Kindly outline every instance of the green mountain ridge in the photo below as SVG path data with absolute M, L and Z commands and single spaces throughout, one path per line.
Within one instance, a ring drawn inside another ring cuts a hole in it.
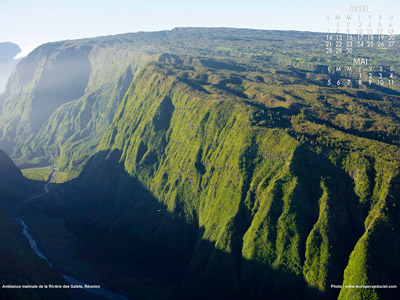
M 170 31 L 131 34 L 43 45 L 19 64 L 1 101 L 0 143 L 21 164 L 39 164 L 46 161 L 52 162 L 74 179 L 58 187 L 40 202 L 41 210 L 65 219 L 70 230 L 80 237 L 83 251 L 93 254 L 88 261 L 111 287 L 123 290 L 135 299 L 333 299 L 390 299 L 396 295 L 396 289 L 332 289 L 331 285 L 358 285 L 397 284 L 400 280 L 399 200 L 400 132 L 400 88 L 328 87 L 321 82 L 330 76 L 325 66 L 340 62 L 340 58 L 321 55 L 316 43 L 323 38 L 323 34 L 232 29 L 183 28 Z M 76 91 L 61 85 L 54 91 L 40 91 L 46 84 L 46 78 L 57 78 L 68 85 L 74 85 L 71 74 L 60 71 L 65 53 L 90 61 Z M 390 64 L 397 54 L 385 59 L 385 49 L 376 52 L 377 63 Z M 43 115 L 35 115 L 34 110 L 62 94 Z
M 199 57 L 200 63 L 212 68 L 220 68 L 229 71 L 244 69 L 258 71 L 261 80 L 266 71 L 271 74 L 269 83 L 274 84 L 321 84 L 323 78 L 327 76 L 327 67 L 334 63 L 342 65 L 346 60 L 351 64 L 351 59 L 344 60 L 339 57 L 321 56 L 321 50 L 318 46 L 326 36 L 320 33 L 307 33 L 291 31 L 271 31 L 217 28 L 178 28 L 172 31 L 144 32 L 106 37 L 51 43 L 40 46 L 21 62 L 11 76 L 8 88 L 0 98 L 0 146 L 21 166 L 39 166 L 51 163 L 58 165 L 61 170 L 70 173 L 70 178 L 76 177 L 89 157 L 94 154 L 97 145 L 112 119 L 132 79 L 149 60 L 152 55 L 166 53 Z M 386 49 L 374 58 L 377 66 L 381 63 L 388 64 Z M 240 96 L 241 90 L 232 90 L 229 86 L 233 82 L 221 82 L 219 87 Z M 376 98 L 378 94 L 360 90 L 361 98 L 369 97 Z M 397 85 L 392 89 L 374 86 L 375 90 L 396 93 Z M 357 120 L 369 127 L 369 120 Z M 398 136 L 398 130 L 396 126 L 391 137 Z M 197 78 L 192 84 L 203 79 Z M 286 74 L 293 79 L 288 81 Z M 385 127 L 384 134 L 389 131 Z
M 206 82 L 195 85 L 190 81 L 199 76 L 218 77 L 219 70 L 196 68 L 184 77 L 190 66 L 199 66 L 195 59 L 162 54 L 143 68 L 132 83 L 98 149 L 77 180 L 66 184 L 65 193 L 78 195 L 74 201 L 65 200 L 75 217 L 70 219 L 71 229 L 79 234 L 89 244 L 101 249 L 99 259 L 130 261 L 133 269 L 144 262 L 154 265 L 160 264 L 175 269 L 180 293 L 184 299 L 258 299 L 268 297 L 279 299 L 309 299 L 316 298 L 363 299 L 367 296 L 385 299 L 394 291 L 386 290 L 341 290 L 330 289 L 330 284 L 359 285 L 398 280 L 399 276 L 395 263 L 398 251 L 393 251 L 386 263 L 371 273 L 369 264 L 373 261 L 383 262 L 380 256 L 386 245 L 377 240 L 385 240 L 398 247 L 398 210 L 395 205 L 397 201 L 399 154 L 397 146 L 360 137 L 311 122 L 299 111 L 286 120 L 285 109 L 277 110 L 272 119 L 264 118 L 265 123 L 257 121 L 260 109 L 255 99 L 250 106 L 246 100 Z M 261 84 L 248 80 L 256 75 L 246 72 L 241 84 L 247 87 L 242 93 L 247 94 Z M 240 71 L 228 74 L 238 82 Z M 307 136 L 314 140 L 304 141 Z

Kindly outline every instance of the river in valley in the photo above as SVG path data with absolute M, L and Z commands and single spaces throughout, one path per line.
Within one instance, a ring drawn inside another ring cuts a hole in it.
M 69 285 L 72 285 L 80 287 L 85 291 L 94 295 L 101 296 L 102 298 L 114 300 L 128 300 L 126 297 L 116 294 L 108 290 L 98 287 L 93 288 L 89 288 L 90 285 L 84 283 L 73 277 L 63 274 L 61 275 Z M 36 255 L 42 259 L 46 261 L 49 266 L 54 269 L 54 267 L 47 257 L 38 249 L 37 243 L 30 233 L 27 225 L 24 220 L 18 218 L 14 218 L 14 221 L 18 223 L 21 226 L 23 235 L 26 237 L 29 242 L 31 248 Z M 44 193 L 29 198 L 23 201 L 24 203 L 30 202 L 34 199 L 41 197 L 49 192 L 48 186 L 54 179 L 58 169 L 53 168 L 53 171 L 49 178 L 44 187 Z

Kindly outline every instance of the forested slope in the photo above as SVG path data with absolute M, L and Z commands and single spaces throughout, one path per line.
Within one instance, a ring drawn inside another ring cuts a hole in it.
M 328 101 L 320 100 L 317 109 L 313 102 L 320 94 L 327 95 L 327 88 L 314 87 L 270 86 L 267 75 L 263 81 L 253 79 L 260 75 L 249 72 L 209 68 L 196 59 L 163 54 L 154 57 L 135 78 L 94 155 L 76 180 L 68 184 L 66 190 L 80 195 L 71 202 L 71 228 L 99 251 L 100 257 L 128 261 L 134 266 L 145 264 L 172 269 L 184 298 L 213 299 L 256 299 L 268 297 L 279 299 L 321 298 L 362 299 L 369 297 L 384 298 L 395 290 L 373 289 L 342 289 L 331 289 L 331 284 L 364 285 L 398 281 L 399 226 L 398 222 L 399 152 L 396 142 L 386 143 L 374 136 L 365 139 L 363 130 L 352 128 L 353 132 L 326 121 L 326 113 L 334 123 L 339 114 L 330 104 L 336 100 L 345 103 L 368 103 L 368 107 L 378 104 L 372 100 L 355 99 L 356 90 L 350 90 L 346 96 L 338 95 Z M 274 89 L 275 100 L 265 98 L 265 89 Z M 374 121 L 377 127 L 385 126 L 387 116 L 382 114 L 382 119 Z M 220 83 L 231 82 L 229 91 Z
M 370 86 L 329 87 L 325 83 L 329 77 L 352 79 L 358 75 L 329 73 L 328 65 L 351 63 L 351 59 L 322 55 L 318 45 L 325 36 L 315 33 L 264 31 L 233 29 L 179 28 L 171 31 L 133 34 L 48 44 L 38 48 L 16 67 L 6 91 L 1 97 L 0 144 L 21 164 L 54 164 L 72 180 L 55 188 L 41 203 L 48 213 L 66 219 L 69 229 L 83 241 L 82 253 L 91 253 L 89 262 L 109 286 L 123 290 L 134 298 L 155 299 L 333 299 L 391 299 L 396 289 L 332 289 L 331 285 L 355 285 L 396 284 L 400 282 L 399 237 L 400 96 L 398 83 L 390 87 Z M 398 66 L 398 52 L 381 49 L 374 56 L 376 65 Z M 359 49 L 359 55 L 369 55 Z

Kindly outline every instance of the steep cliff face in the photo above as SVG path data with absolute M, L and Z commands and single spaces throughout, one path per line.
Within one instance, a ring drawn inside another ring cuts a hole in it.
M 45 44 L 37 48 L 16 67 L 4 94 L 0 96 L 0 147 L 10 154 L 18 165 L 41 165 L 51 163 L 56 164 L 72 178 L 77 176 L 88 159 L 94 152 L 102 136 L 109 125 L 131 81 L 142 65 L 146 63 L 151 55 L 162 53 L 182 54 L 202 57 L 199 64 L 216 69 L 224 69 L 228 71 L 251 69 L 265 69 L 265 67 L 278 66 L 282 70 L 295 66 L 303 69 L 314 70 L 316 66 L 298 63 L 295 58 L 301 55 L 309 61 L 314 51 L 303 52 L 303 48 L 308 48 L 322 36 L 318 34 L 306 34 L 295 32 L 283 32 L 217 28 L 178 28 L 170 31 L 147 32 Z M 229 85 L 234 82 L 220 82 L 219 87 L 231 92 Z M 294 52 L 284 55 L 276 51 L 284 47 Z M 241 91 L 237 89 L 236 94 L 240 95 Z
M 137 52 L 131 53 L 125 50 L 119 50 L 112 47 L 102 47 L 88 43 L 80 43 L 60 42 L 43 45 L 35 50 L 17 66 L 10 79 L 10 83 L 1 100 L 2 106 L 0 118 L 0 143 L 7 152 L 12 154 L 19 164 L 39 164 L 57 163 L 62 169 L 67 170 L 72 174 L 76 171 L 75 164 L 81 165 L 93 151 L 102 135 L 110 123 L 117 107 L 121 100 L 141 61 L 141 54 Z M 104 62 L 108 62 L 108 67 L 103 66 Z
M 331 284 L 372 284 L 387 278 L 379 272 L 387 269 L 394 283 L 398 278 L 398 252 L 393 252 L 388 259 L 381 257 L 386 246 L 383 240 L 389 240 L 398 247 L 398 179 L 399 151 L 396 147 L 341 132 L 309 121 L 298 112 L 283 108 L 270 115 L 272 108 L 257 102 L 256 85 L 259 89 L 267 84 L 250 81 L 254 74 L 230 70 L 229 80 L 225 70 L 209 68 L 188 57 L 163 54 L 144 67 L 132 83 L 101 143 L 79 178 L 65 187 L 78 196 L 70 202 L 72 215 L 69 226 L 103 258 L 128 261 L 134 268 L 142 264 L 156 268 L 172 268 L 175 288 L 184 299 L 280 299 L 331 298 L 339 296 L 340 290 L 331 289 Z M 340 298 L 384 297 L 394 291 L 342 289 Z M 232 82 L 245 87 L 240 95 L 232 84 L 229 91 L 220 82 Z M 325 137 L 310 143 L 303 142 L 306 136 Z M 377 260 L 381 265 L 376 273 L 371 269 Z M 206 73 L 209 79 L 194 81 Z M 260 119 L 260 113 L 269 116 Z M 341 148 L 334 147 L 339 140 Z
M 233 29 L 187 29 L 128 35 L 48 44 L 37 49 L 19 64 L 1 101 L 0 143 L 22 163 L 52 162 L 75 178 L 48 196 L 59 200 L 42 202 L 67 219 L 68 226 L 83 242 L 83 253 L 90 250 L 97 258 L 92 264 L 102 271 L 107 270 L 106 281 L 140 299 L 146 289 L 148 299 L 166 296 L 170 299 L 332 299 L 384 299 L 392 296 L 394 289 L 332 289 L 331 285 L 399 284 L 399 243 L 400 87 L 395 84 L 392 89 L 375 86 L 368 90 L 363 87 L 328 87 L 321 83 L 328 77 L 327 65 L 338 63 L 333 57 L 323 57 L 315 45 L 321 38 L 320 34 L 289 32 L 269 32 Z M 152 278 L 149 289 L 140 285 L 142 278 Z M 385 64 L 385 55 L 377 56 L 378 63 Z M 70 62 L 80 71 L 67 69 Z
M 37 185 L 28 181 L 24 176 L 23 178 L 22 172 L 18 169 L 14 163 L 4 151 L 0 150 L 0 187 L 1 191 L 0 196 L 0 200 L 2 204 L 8 207 L 29 196 L 33 193 L 40 191 Z
M 14 163 L 8 156 L 4 151 L 0 150 L 0 173 L 4 176 L 9 175 L 7 176 L 14 177 L 19 177 L 19 179 L 23 179 L 21 171 L 16 167 Z

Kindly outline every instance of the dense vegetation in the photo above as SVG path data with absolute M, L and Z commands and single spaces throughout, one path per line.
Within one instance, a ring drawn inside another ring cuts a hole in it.
M 21 169 L 22 173 L 26 178 L 37 181 L 43 181 L 45 182 L 49 180 L 51 173 L 52 175 L 53 169 L 50 167 L 40 167 L 38 168 L 31 168 Z M 64 172 L 57 172 L 54 177 L 53 182 L 57 183 L 61 183 L 67 181 L 67 178 L 68 174 Z
M 46 182 L 49 178 L 53 170 L 49 167 L 44 167 L 40 168 L 33 168 L 23 169 L 22 172 L 23 176 L 29 179 L 39 181 L 44 181 Z
M 229 29 L 184 29 L 160 32 L 132 34 L 43 45 L 18 65 L 1 100 L 0 142 L 21 165 L 54 163 L 72 179 L 48 195 L 40 205 L 47 205 L 48 213 L 65 219 L 71 232 L 77 234 L 83 243 L 82 254 L 96 271 L 112 287 L 121 289 L 138 299 L 321 299 L 388 299 L 397 291 L 390 289 L 332 289 L 330 285 L 400 284 L 400 231 L 399 217 L 400 173 L 400 87 L 328 87 L 324 83 L 329 76 L 327 66 L 344 63 L 339 57 L 321 55 L 323 34 Z M 398 53 L 384 49 L 375 51 L 376 65 L 398 65 Z M 79 61 L 79 71 L 76 63 L 71 74 L 64 64 Z
M 328 66 L 353 65 L 350 57 L 323 55 L 325 34 L 295 32 L 265 31 L 234 29 L 212 29 L 178 28 L 171 31 L 129 34 L 91 39 L 51 43 L 39 47 L 20 63 L 11 76 L 7 90 L 0 98 L 0 148 L 5 149 L 20 166 L 43 166 L 54 163 L 70 174 L 70 178 L 76 177 L 91 155 L 95 153 L 98 143 L 111 122 L 117 109 L 133 78 L 150 59 L 152 55 L 160 53 L 171 53 L 199 58 L 199 63 L 214 70 L 221 70 L 228 75 L 224 80 L 215 78 L 213 83 L 220 90 L 240 96 L 246 96 L 242 92 L 243 87 L 228 76 L 231 71 L 253 72 L 253 81 L 263 81 L 268 87 L 263 90 L 270 93 L 269 98 L 264 95 L 262 101 L 276 102 L 277 106 L 282 106 L 282 100 L 287 99 L 286 106 L 294 102 L 303 107 L 305 103 L 294 97 L 306 97 L 318 87 L 324 86 L 328 78 L 357 78 L 358 74 L 345 72 L 328 74 Z M 369 100 L 379 99 L 382 91 L 390 95 L 400 95 L 398 83 L 390 89 L 374 85 L 369 91 L 362 88 L 349 95 L 342 88 L 330 89 L 328 94 L 322 89 L 322 95 L 304 107 L 324 101 L 329 109 L 327 115 L 334 108 L 337 114 L 334 120 L 324 120 L 347 130 L 354 128 L 368 136 L 391 141 L 398 136 L 398 128 L 387 119 L 377 127 L 374 121 L 382 115 L 396 116 L 389 104 L 392 99 L 363 106 L 368 110 L 356 112 L 362 116 L 355 118 L 350 115 L 358 109 L 358 98 Z M 354 53 L 373 58 L 373 66 L 394 66 L 397 73 L 399 65 L 395 49 L 383 49 L 376 53 Z M 354 100 L 345 107 L 334 99 L 347 96 Z M 201 76 L 189 82 L 195 86 L 203 80 Z M 290 96 L 293 89 L 303 94 Z

